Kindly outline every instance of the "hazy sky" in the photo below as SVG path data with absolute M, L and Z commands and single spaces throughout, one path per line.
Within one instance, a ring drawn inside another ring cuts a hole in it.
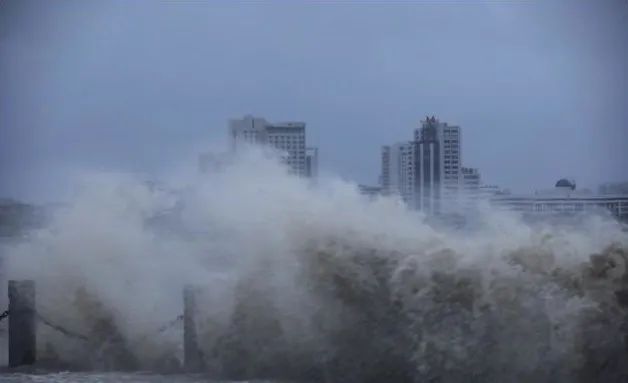
M 301 120 L 307 122 L 307 142 L 320 148 L 321 166 L 331 172 L 362 183 L 377 183 L 381 145 L 410 139 L 418 121 L 428 114 L 463 128 L 463 165 L 480 168 L 484 182 L 524 191 L 551 186 L 561 176 L 573 177 L 582 185 L 594 187 L 601 182 L 628 179 L 628 1 L 495 1 L 471 4 L 465 1 L 419 2 L 277 2 L 79 1 L 39 1 L 5 0 L 0 2 L 0 196 L 12 196 L 30 200 L 55 200 L 77 170 L 128 170 L 161 176 L 183 165 L 195 166 L 195 155 L 200 151 L 226 145 L 226 119 L 250 113 L 272 120 Z

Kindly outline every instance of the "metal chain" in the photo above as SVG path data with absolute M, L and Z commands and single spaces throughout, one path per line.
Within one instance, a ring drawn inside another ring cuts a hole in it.
M 182 315 L 180 315 L 168 322 L 159 328 L 155 331 L 155 334 L 157 334 L 161 333 L 165 331 L 176 324 L 178 321 L 183 320 L 184 316 Z
M 86 341 L 90 340 L 87 336 L 74 332 L 63 327 L 59 325 L 55 324 L 43 317 L 40 313 L 36 312 L 36 316 L 42 323 L 55 330 L 69 337 Z M 168 322 L 163 325 L 150 334 L 147 334 L 138 339 L 135 343 L 138 343 L 143 341 L 150 336 L 162 333 L 172 327 L 184 318 L 184 315 L 180 315 Z M 0 322 L 4 319 L 9 316 L 9 310 L 6 310 L 0 314 Z
M 175 325 L 185 317 L 182 315 L 180 315 L 156 329 L 155 331 L 145 335 L 135 340 L 133 343 L 137 344 L 142 342 L 146 340 L 149 336 L 154 335 L 156 335 L 162 333 Z
M 73 332 L 59 325 L 57 325 L 51 322 L 38 313 L 36 313 L 38 319 L 43 323 L 49 327 L 69 337 L 82 340 L 84 341 L 88 341 L 89 340 L 87 336 Z

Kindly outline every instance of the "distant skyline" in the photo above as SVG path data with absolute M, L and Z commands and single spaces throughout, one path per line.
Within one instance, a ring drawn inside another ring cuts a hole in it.
M 462 165 L 480 168 L 483 182 L 524 192 L 551 187 L 560 177 L 574 178 L 579 187 L 595 188 L 603 182 L 628 180 L 628 2 L 623 0 L 596 1 L 428 2 L 271 2 L 67 1 L 46 2 L 7 0 L 0 2 L 0 196 L 34 201 L 54 201 L 61 198 L 76 172 L 94 170 L 132 171 L 161 178 L 185 166 L 195 167 L 198 153 L 227 147 L 227 120 L 251 114 L 273 121 L 306 121 L 308 145 L 319 147 L 320 171 L 368 185 L 377 184 L 381 146 L 409 139 L 426 114 L 462 128 Z

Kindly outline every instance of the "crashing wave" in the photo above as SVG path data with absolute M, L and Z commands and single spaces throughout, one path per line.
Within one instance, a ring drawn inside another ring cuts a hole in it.
M 228 171 L 192 181 L 176 194 L 155 190 L 130 177 L 109 175 L 90 178 L 82 192 L 28 243 L 17 245 L 7 255 L 4 278 L 36 280 L 38 312 L 88 337 L 88 342 L 74 340 L 42 327 L 39 338 L 40 354 L 76 366 L 99 369 L 176 368 L 181 357 L 181 327 L 151 335 L 152 331 L 182 312 L 181 288 L 189 284 L 203 286 L 198 324 L 205 366 L 210 375 L 235 379 L 272 378 L 338 382 L 619 382 L 628 380 L 627 324 L 628 312 L 628 235 L 622 225 L 603 217 L 589 217 L 572 226 L 522 222 L 515 216 L 486 209 L 479 212 L 473 231 L 452 231 L 427 225 L 422 217 L 385 198 L 366 202 L 352 185 L 335 180 L 321 181 L 317 189 L 285 174 L 275 162 L 252 155 L 235 162 Z

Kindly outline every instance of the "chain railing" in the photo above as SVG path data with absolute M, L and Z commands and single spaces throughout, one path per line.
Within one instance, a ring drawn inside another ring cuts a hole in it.
M 146 347 L 166 336 L 161 334 L 183 323 L 182 334 L 172 333 L 175 338 L 181 338 L 186 369 L 193 370 L 200 369 L 201 359 L 198 349 L 197 334 L 193 331 L 195 326 L 193 318 L 196 303 L 194 298 L 197 288 L 186 285 L 183 290 L 183 314 L 168 318 L 150 317 L 148 322 L 142 320 L 143 328 L 149 328 L 146 333 L 125 332 L 118 328 L 113 317 L 102 318 L 90 324 L 72 317 L 70 313 L 59 312 L 60 307 L 43 307 L 35 304 L 35 280 L 9 280 L 8 286 L 9 310 L 0 313 L 0 322 L 10 316 L 8 322 L 9 368 L 36 363 L 37 330 L 47 330 L 41 335 L 58 337 L 64 341 L 71 340 L 84 342 L 85 351 L 91 354 L 93 351 L 95 357 L 100 357 L 102 352 L 112 347 L 122 347 L 127 353 L 136 348 Z M 146 327 L 146 323 L 157 323 L 155 327 Z M 72 324 L 82 324 L 74 329 Z M 59 315 L 47 315 L 54 313 Z M 2 328 L 8 327 L 3 324 Z
M 6 310 L 0 314 L 0 322 L 5 319 L 5 318 L 9 316 L 9 311 L 8 309 Z
M 132 343 L 134 344 L 138 344 L 143 342 L 151 336 L 155 335 L 160 334 L 173 327 L 178 323 L 183 320 L 184 315 L 180 315 L 166 323 L 153 331 L 142 336 L 137 339 L 133 342 Z
M 9 310 L 6 310 L 0 314 L 0 322 L 9 316 Z M 0 329 L 0 333 L 3 333 L 7 331 L 4 329 Z
M 70 330 L 60 325 L 54 323 L 43 317 L 40 313 L 36 312 L 37 319 L 47 326 L 61 333 L 70 338 L 77 339 L 84 341 L 88 341 L 90 339 L 86 336 Z
M 46 318 L 38 312 L 35 312 L 36 318 L 42 323 L 48 327 L 70 338 L 77 339 L 85 342 L 89 341 L 89 337 L 74 331 L 70 330 L 65 327 L 55 323 Z M 183 319 L 183 315 L 180 315 L 175 318 L 167 322 L 153 331 L 137 339 L 133 342 L 134 344 L 141 343 L 151 336 L 160 334 L 171 328 Z M 0 322 L 9 316 L 10 314 L 9 310 L 6 310 L 0 314 Z

